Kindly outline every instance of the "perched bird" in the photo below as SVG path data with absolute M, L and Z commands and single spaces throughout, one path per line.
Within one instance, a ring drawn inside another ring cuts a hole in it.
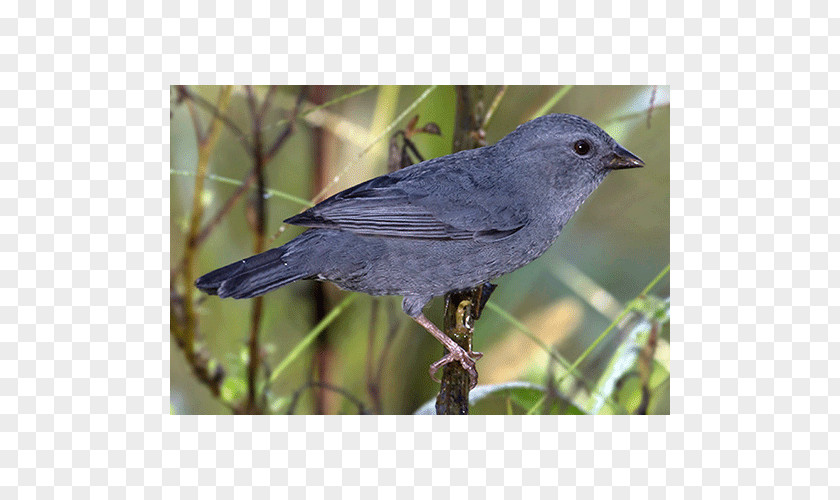
M 220 297 L 253 298 L 300 279 L 330 280 L 340 288 L 375 295 L 402 295 L 402 309 L 448 349 L 448 354 L 430 366 L 430 374 L 449 362 L 458 361 L 470 374 L 473 387 L 476 382 L 475 360 L 482 354 L 461 348 L 424 316 L 422 309 L 432 298 L 452 291 L 468 289 L 520 268 L 545 252 L 577 209 L 612 170 L 642 167 L 644 162 L 618 144 L 612 137 L 590 121 L 575 115 L 551 114 L 524 123 L 494 145 L 465 151 L 425 161 L 357 185 L 335 195 L 284 222 L 311 228 L 286 244 L 210 272 L 196 280 L 197 288 Z

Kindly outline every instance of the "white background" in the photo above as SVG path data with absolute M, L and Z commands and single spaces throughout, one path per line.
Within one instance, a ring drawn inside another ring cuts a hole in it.
M 829 360 L 840 358 L 840 341 L 828 330 L 840 320 L 840 310 L 828 289 L 840 277 L 834 257 L 840 250 L 839 56 L 840 10 L 835 2 L 695 2 L 684 8 L 676 2 L 587 2 L 520 6 L 516 3 L 368 2 L 360 8 L 333 2 L 264 2 L 252 9 L 243 2 L 136 2 L 58 3 L 25 1 L 0 8 L 0 323 L 0 497 L 231 498 L 244 488 L 283 498 L 359 498 L 407 496 L 435 498 L 646 496 L 650 498 L 838 498 L 840 457 L 838 381 L 829 371 Z M 169 85 L 182 83 L 575 83 L 671 85 L 672 110 L 672 413 L 669 417 L 191 417 L 168 415 L 169 115 Z

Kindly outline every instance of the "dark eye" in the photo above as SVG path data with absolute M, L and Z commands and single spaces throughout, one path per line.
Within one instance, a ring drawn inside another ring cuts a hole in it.
M 591 147 L 589 142 L 585 140 L 578 140 L 574 145 L 574 149 L 575 153 L 581 156 L 585 156 L 589 152 Z

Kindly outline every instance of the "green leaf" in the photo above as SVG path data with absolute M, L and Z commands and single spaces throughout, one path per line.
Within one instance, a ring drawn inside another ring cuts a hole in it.
M 289 396 L 283 396 L 285 397 L 280 397 L 272 401 L 270 405 L 270 409 L 271 413 L 277 414 L 291 402 L 292 398 Z
M 526 409 L 536 407 L 541 409 L 543 402 L 546 398 L 546 392 L 545 387 L 528 382 L 518 381 L 499 384 L 478 386 L 470 392 L 470 404 L 471 410 L 478 414 L 526 414 Z M 553 402 L 550 413 L 577 414 L 586 414 L 579 408 L 565 400 Z M 416 415 L 429 414 L 435 414 L 435 398 L 428 401 L 415 412 Z
M 225 380 L 221 388 L 221 395 L 224 400 L 231 404 L 238 402 L 247 392 L 247 384 L 245 380 L 241 378 L 228 376 Z

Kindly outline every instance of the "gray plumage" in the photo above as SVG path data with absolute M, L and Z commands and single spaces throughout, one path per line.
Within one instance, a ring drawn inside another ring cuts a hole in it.
M 593 123 L 574 115 L 552 114 L 524 123 L 496 144 L 429 160 L 354 186 L 285 221 L 311 228 L 289 243 L 206 274 L 196 281 L 197 288 L 220 297 L 248 298 L 257 296 L 299 279 L 329 280 L 341 288 L 376 295 L 404 295 L 403 309 L 416 319 L 431 298 L 454 290 L 467 289 L 506 274 L 536 259 L 550 246 L 568 220 L 611 170 L 638 167 L 644 164 Z

